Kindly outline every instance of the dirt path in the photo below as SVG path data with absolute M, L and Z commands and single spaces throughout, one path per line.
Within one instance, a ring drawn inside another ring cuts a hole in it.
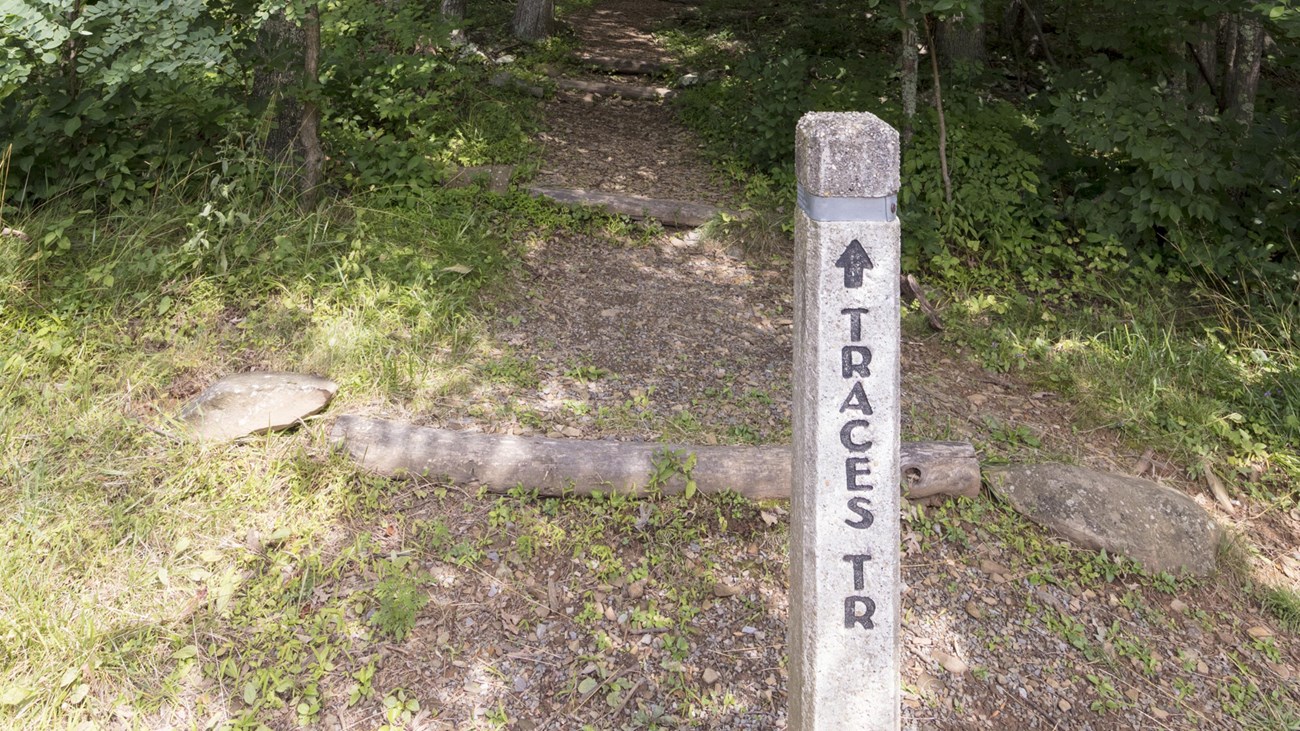
M 538 506 L 526 501 L 507 510 L 471 506 L 443 515 L 454 536 L 501 524 L 509 539 L 485 538 L 494 570 L 469 574 L 436 563 L 432 621 L 421 622 L 387 672 L 442 711 L 431 727 L 539 729 L 781 729 L 786 723 L 787 529 L 783 507 L 704 503 L 681 514 L 652 501 L 638 506 Z M 1198 587 L 1139 580 L 1094 555 L 1049 538 L 989 499 L 904 516 L 903 663 L 905 728 L 927 729 L 1295 728 L 1297 660 L 1293 642 L 1227 580 Z M 493 392 L 440 425 L 471 421 L 492 431 L 596 439 L 660 438 L 675 441 L 780 442 L 789 438 L 792 283 L 787 265 L 754 265 L 711 249 L 688 235 L 668 233 L 647 243 L 594 236 L 566 236 L 539 244 L 530 252 L 519 299 L 495 325 L 501 376 Z M 922 323 L 908 323 L 903 348 L 904 433 L 909 438 L 974 440 L 985 460 L 1065 458 L 1106 470 L 1125 471 L 1139 456 L 1105 428 L 1078 432 L 1072 406 L 1059 396 L 981 369 Z M 548 106 L 542 183 L 715 203 L 734 202 L 734 192 L 717 185 L 692 136 L 663 104 L 594 98 L 562 93 Z M 589 53 L 670 62 L 650 31 L 684 6 L 658 0 L 609 0 L 569 18 Z M 424 515 L 444 510 L 414 497 L 406 509 Z
M 735 191 L 720 182 L 700 155 L 700 142 L 678 122 L 670 105 L 663 103 L 627 100 L 569 91 L 559 93 L 546 110 L 547 131 L 543 135 L 545 162 L 536 182 L 541 186 L 575 188 L 722 205 L 734 203 Z M 671 66 L 674 59 L 657 45 L 649 30 L 684 7 L 664 0 L 613 0 L 602 2 L 568 19 L 583 44 L 580 50 L 604 57 L 656 62 Z M 654 80 L 648 77 L 603 75 L 574 68 L 569 76 L 584 79 L 646 85 Z

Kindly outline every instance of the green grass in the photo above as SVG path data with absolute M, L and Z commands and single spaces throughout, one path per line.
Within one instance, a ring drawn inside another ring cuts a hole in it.
M 1294 480 L 1300 472 L 1300 358 L 1291 332 L 1294 300 L 1280 298 L 1273 306 L 1230 307 L 1227 298 L 1200 290 L 1187 305 L 1186 291 L 1078 304 L 1050 305 L 1017 297 L 1001 298 L 991 294 L 960 298 L 950 310 L 955 340 L 972 347 L 985 366 L 998 371 L 1017 371 L 1081 404 L 1091 424 L 1078 424 L 1081 429 L 1110 424 L 1140 445 L 1154 446 L 1188 466 L 1207 456 L 1241 486 L 1266 499 L 1295 500 Z
M 290 200 L 270 200 L 252 179 L 230 179 L 205 169 L 212 179 L 197 200 L 179 197 L 95 215 L 54 204 L 5 222 L 31 234 L 32 242 L 0 238 L 0 502 L 7 519 L 0 523 L 0 724 L 41 729 L 79 718 L 102 718 L 120 703 L 147 715 L 184 696 L 212 648 L 195 637 L 191 617 L 214 614 L 239 627 L 242 616 L 257 625 L 258 577 L 286 570 L 299 579 L 298 603 L 311 596 L 310 582 L 338 575 L 339 566 L 312 564 L 312 555 L 348 556 L 336 546 L 340 523 L 389 485 L 364 480 L 348 465 L 324 458 L 324 439 L 317 429 L 235 445 L 201 446 L 164 437 L 179 406 L 217 376 L 250 368 L 306 371 L 329 376 L 342 385 L 337 407 L 382 404 L 409 409 L 463 384 L 463 364 L 480 355 L 473 303 L 512 266 L 514 233 L 500 211 L 509 203 L 472 189 L 424 194 L 396 209 L 375 196 L 333 201 L 304 216 Z M 400 573 L 391 572 L 375 591 L 381 631 L 403 635 L 417 601 Z M 295 678 L 295 696 L 310 716 L 311 684 Z M 275 687 L 276 678 L 258 676 L 254 696 Z M 267 627 L 249 625 L 252 653 Z

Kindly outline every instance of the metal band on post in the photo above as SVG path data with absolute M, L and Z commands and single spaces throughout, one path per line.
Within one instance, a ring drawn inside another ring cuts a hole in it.
M 899 139 L 896 131 L 871 114 L 814 113 L 803 116 L 796 131 L 796 163 L 799 185 L 799 210 L 796 214 L 795 324 L 790 630 L 790 730 L 795 731 L 896 731 L 900 728 L 899 397 L 899 276 L 900 234 L 896 204 L 899 181 Z
M 897 208 L 897 195 L 877 197 L 848 197 L 844 198 L 816 196 L 808 193 L 800 184 L 797 188 L 797 202 L 799 210 L 803 211 L 811 220 L 822 222 L 851 221 L 873 221 L 888 222 L 895 220 Z

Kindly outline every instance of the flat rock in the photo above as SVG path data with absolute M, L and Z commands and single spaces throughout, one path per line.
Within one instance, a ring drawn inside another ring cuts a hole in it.
M 245 436 L 290 427 L 306 417 L 323 410 L 337 392 L 338 386 L 330 380 L 306 374 L 263 372 L 251 372 L 224 377 L 214 383 L 184 406 L 178 419 L 185 424 L 188 436 L 197 441 L 229 441 Z
M 1081 467 L 1058 464 L 1040 464 L 992 468 L 985 471 L 992 491 L 1010 503 L 1014 509 L 1039 524 L 1083 546 L 1125 555 L 1154 572 L 1187 572 L 1201 577 L 1213 573 L 1221 528 L 1190 498 L 1175 490 L 1143 479 L 1098 472 Z

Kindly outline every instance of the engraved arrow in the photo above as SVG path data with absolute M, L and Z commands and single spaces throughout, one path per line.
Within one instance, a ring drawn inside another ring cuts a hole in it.
M 863 280 L 863 269 L 873 269 L 873 264 L 867 253 L 858 240 L 854 239 L 835 262 L 836 267 L 844 269 L 844 287 L 849 288 L 858 288 L 862 286 Z

